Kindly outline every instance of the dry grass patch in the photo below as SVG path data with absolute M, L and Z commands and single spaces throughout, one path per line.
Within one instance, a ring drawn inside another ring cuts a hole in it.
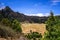
M 30 29 L 31 30 L 34 32 L 38 32 L 42 34 L 43 35 L 46 30 L 45 25 L 47 24 L 43 24 L 33 23 L 23 23 L 22 25 L 21 23 L 22 31 L 22 32 L 26 34 L 26 33 L 30 33 Z

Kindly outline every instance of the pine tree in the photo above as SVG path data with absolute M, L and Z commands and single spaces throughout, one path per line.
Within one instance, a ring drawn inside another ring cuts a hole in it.
M 46 22 L 46 28 L 48 32 L 46 33 L 45 40 L 60 40 L 60 28 L 59 30 L 60 26 L 60 19 L 58 19 L 55 15 L 54 17 L 53 12 L 50 12 L 50 15 L 47 21 Z

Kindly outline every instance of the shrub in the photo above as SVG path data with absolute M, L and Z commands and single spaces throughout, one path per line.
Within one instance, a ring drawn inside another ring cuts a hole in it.
M 42 35 L 37 32 L 32 32 L 30 33 L 29 33 L 25 36 L 29 39 L 37 40 L 36 39 L 36 38 L 41 39 L 42 37 Z
M 21 25 L 16 19 L 14 20 L 13 20 L 12 24 L 12 28 L 17 32 L 22 32 Z
M 11 24 L 11 23 L 7 18 L 3 18 L 1 22 L 3 25 L 10 26 Z

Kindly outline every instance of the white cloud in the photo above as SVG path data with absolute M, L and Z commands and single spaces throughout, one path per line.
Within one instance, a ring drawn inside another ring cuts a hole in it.
M 39 16 L 40 17 L 45 16 L 49 16 L 49 13 L 38 13 L 36 14 L 26 14 L 24 15 L 33 16 Z
M 52 5 L 57 5 L 60 1 L 60 0 L 52 0 Z
M 4 3 L 0 3 L 0 10 L 4 8 L 5 8 L 5 7 Z

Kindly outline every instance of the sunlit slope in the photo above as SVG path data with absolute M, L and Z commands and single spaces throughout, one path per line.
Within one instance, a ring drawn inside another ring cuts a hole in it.
M 38 32 L 42 34 L 43 35 L 46 30 L 45 25 L 46 24 L 44 24 L 32 23 L 33 24 L 29 23 L 25 23 L 21 24 L 23 34 L 24 33 L 29 33 L 30 31 L 31 30 L 35 32 Z

